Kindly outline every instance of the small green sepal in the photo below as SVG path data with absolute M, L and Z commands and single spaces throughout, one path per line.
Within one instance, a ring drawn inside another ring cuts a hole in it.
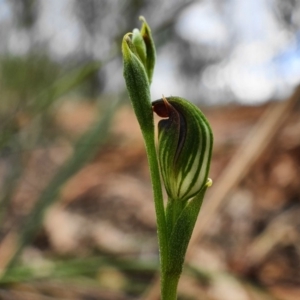
M 140 19 L 143 23 L 140 32 L 142 36 L 145 45 L 146 51 L 146 62 L 145 66 L 149 81 L 150 85 L 151 84 L 156 60 L 156 51 L 154 41 L 152 37 L 151 29 L 143 16 L 141 16 Z
M 146 46 L 140 31 L 139 29 L 134 29 L 132 35 L 132 42 L 136 49 L 137 54 L 146 69 L 147 52 L 146 54 Z

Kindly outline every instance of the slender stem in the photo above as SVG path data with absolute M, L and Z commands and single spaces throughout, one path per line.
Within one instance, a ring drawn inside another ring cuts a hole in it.
M 171 199 L 168 200 L 169 205 L 167 214 L 170 214 L 166 216 L 163 199 L 159 168 L 156 151 L 154 135 L 152 132 L 147 132 L 143 131 L 151 177 L 153 190 L 157 222 L 157 228 L 159 244 L 160 254 L 161 282 L 161 300 L 177 300 L 177 288 L 180 276 L 180 272 L 179 274 L 170 271 L 169 258 L 169 247 L 168 240 L 172 232 L 172 230 L 175 225 L 177 219 L 183 208 L 186 203 L 183 201 L 174 201 Z M 169 229 L 168 226 L 172 226 Z
M 179 283 L 180 274 L 174 273 L 174 270 L 171 271 L 170 258 L 168 253 L 169 260 L 168 258 L 168 264 L 166 268 L 169 271 L 162 273 L 162 300 L 172 300 L 177 299 L 176 293 L 177 289 L 178 281 Z M 173 232 L 176 222 L 186 203 L 187 202 L 179 200 L 174 200 L 169 197 L 168 204 L 166 210 L 166 217 L 168 240 L 169 240 Z
M 171 274 L 167 272 L 163 274 L 162 275 L 162 300 L 176 300 L 177 298 L 177 288 L 180 276 L 180 274 Z
M 167 229 L 165 213 L 161 183 L 160 176 L 159 167 L 156 152 L 155 142 L 154 135 L 154 127 L 152 132 L 151 130 L 145 132 L 144 130 L 143 134 L 146 146 L 146 149 L 149 166 L 154 196 L 154 200 L 156 213 L 158 238 L 160 254 L 160 258 L 161 276 L 166 272 L 168 255 L 168 248 Z

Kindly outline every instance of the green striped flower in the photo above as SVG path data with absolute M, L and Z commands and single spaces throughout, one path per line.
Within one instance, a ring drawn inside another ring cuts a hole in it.
M 158 127 L 158 156 L 162 175 L 168 196 L 174 200 L 186 200 L 196 195 L 207 184 L 213 143 L 213 135 L 209 124 L 202 112 L 194 105 L 183 98 L 175 97 L 168 97 L 152 102 L 154 112 L 164 119 L 159 122 Z

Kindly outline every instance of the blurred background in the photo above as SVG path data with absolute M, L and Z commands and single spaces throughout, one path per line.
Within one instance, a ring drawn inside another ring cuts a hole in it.
M 300 80 L 300 2 L 295 0 L 239 0 L 165 1 L 128 0 L 117 1 L 95 0 L 0 0 L 0 268 L 0 300 L 108 299 L 159 299 L 157 284 L 158 256 L 154 207 L 143 141 L 129 102 L 122 75 L 121 42 L 123 35 L 140 25 L 138 17 L 143 14 L 151 27 L 157 50 L 157 60 L 151 92 L 153 100 L 170 95 L 184 97 L 200 106 L 213 126 L 215 142 L 210 176 L 214 182 L 207 195 L 191 242 L 179 288 L 179 299 L 227 300 L 300 300 L 300 90 L 297 86 Z

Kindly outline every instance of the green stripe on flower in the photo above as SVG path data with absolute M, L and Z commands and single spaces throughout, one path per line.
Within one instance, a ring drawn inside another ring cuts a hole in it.
M 204 186 L 207 182 L 212 150 L 213 140 L 212 132 L 208 122 L 202 112 L 194 105 L 183 98 L 175 97 L 170 97 L 157 100 L 152 103 L 153 109 L 160 117 L 165 118 L 160 121 L 158 125 L 158 154 L 162 175 L 168 195 L 171 199 L 177 199 L 186 200 L 196 195 Z

